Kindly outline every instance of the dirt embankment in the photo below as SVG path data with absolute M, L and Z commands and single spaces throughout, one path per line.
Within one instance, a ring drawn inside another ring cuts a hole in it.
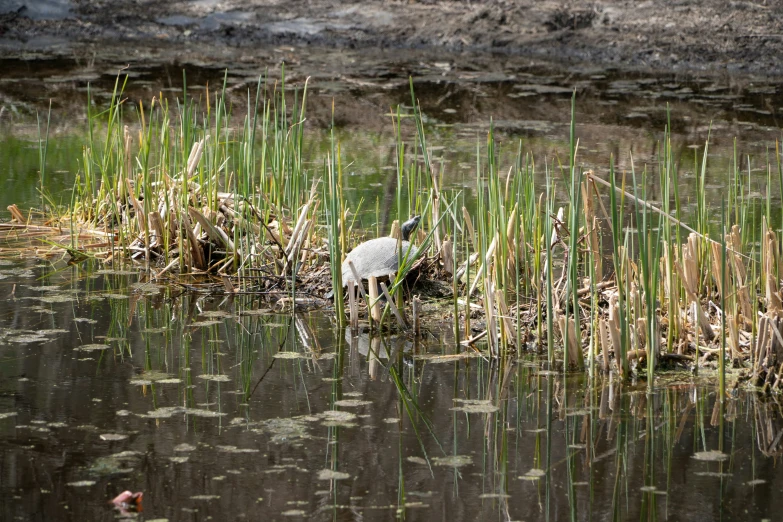
M 335 48 L 431 51 L 436 58 L 438 52 L 503 53 L 524 58 L 604 68 L 730 73 L 775 76 L 783 74 L 783 12 L 775 2 L 710 0 L 691 2 L 681 0 L 565 2 L 526 0 L 449 1 L 311 0 L 177 0 L 166 2 L 159 0 L 42 0 L 38 7 L 23 6 L 21 0 L 9 0 L 0 7 L 0 54 L 13 58 L 67 56 L 80 46 L 93 45 L 95 52 L 132 53 L 138 48 L 169 49 L 168 58 L 176 58 L 178 50 L 212 63 L 230 66 L 234 56 L 251 54 L 254 48 L 275 45 L 312 45 Z

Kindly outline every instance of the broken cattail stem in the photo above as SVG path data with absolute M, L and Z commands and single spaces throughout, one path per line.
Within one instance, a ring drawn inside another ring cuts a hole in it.
M 418 337 L 420 336 L 420 314 L 421 302 L 418 295 L 413 297 L 412 304 L 413 326 L 415 336 Z
M 378 287 L 378 282 L 376 276 L 370 276 L 368 279 L 368 289 L 369 297 L 370 315 L 373 321 L 379 323 L 381 319 L 381 312 L 382 312 L 379 300 Z M 350 264 L 354 271 L 353 262 L 349 261 Z
M 602 354 L 602 369 L 604 373 L 608 373 L 610 368 L 609 363 L 609 347 L 611 343 L 611 336 L 608 322 L 602 319 L 599 319 L 599 335 Z
M 395 305 L 394 301 L 388 291 L 385 283 L 381 282 L 380 285 L 382 292 L 386 299 L 388 305 L 395 316 L 397 320 L 400 327 L 405 328 L 407 327 L 407 322 L 397 306 Z
M 487 319 L 487 326 L 490 354 L 493 357 L 497 357 L 499 352 L 498 347 L 498 343 L 497 324 L 495 311 L 493 286 L 490 278 L 489 277 L 485 279 L 485 312 Z
M 462 207 L 462 212 L 466 227 L 468 230 L 470 239 L 474 250 L 478 250 L 475 233 L 472 222 L 472 219 L 468 210 L 464 207 Z
M 349 310 L 350 326 L 353 331 L 358 330 L 358 309 L 356 299 L 356 283 L 354 282 L 348 284 Z

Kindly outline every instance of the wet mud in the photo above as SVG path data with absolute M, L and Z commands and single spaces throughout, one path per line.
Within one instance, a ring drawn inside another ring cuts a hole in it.
M 258 0 L 217 0 L 164 2 L 145 0 L 120 2 L 77 0 L 48 0 L 30 5 L 20 0 L 8 0 L 0 6 L 0 48 L 5 56 L 67 56 L 92 50 L 98 56 L 115 51 L 126 55 L 140 52 L 160 53 L 161 62 L 188 56 L 228 66 L 252 60 L 257 48 L 283 45 L 327 47 L 336 50 L 387 51 L 396 55 L 422 51 L 435 58 L 445 52 L 466 53 L 489 64 L 497 53 L 522 60 L 544 60 L 601 69 L 618 68 L 625 70 L 752 73 L 764 76 L 779 75 L 783 69 L 783 14 L 770 2 L 727 2 L 711 0 L 696 4 L 674 0 L 575 2 L 489 0 L 485 1 L 397 1 L 342 2 L 333 0 L 271 2 Z

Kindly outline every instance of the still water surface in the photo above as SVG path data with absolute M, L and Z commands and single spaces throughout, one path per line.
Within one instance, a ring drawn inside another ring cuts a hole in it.
M 0 269 L 0 471 L 0 520 L 255 520 L 748 520 L 775 519 L 783 475 L 777 471 L 783 435 L 783 414 L 776 402 L 739 389 L 724 403 L 717 401 L 714 375 L 662 372 L 654 395 L 647 395 L 645 382 L 621 385 L 610 377 L 549 373 L 533 350 L 509 360 L 492 361 L 457 348 L 448 328 L 434 327 L 417 346 L 404 338 L 367 340 L 335 328 L 332 311 L 281 316 L 253 295 L 228 299 L 198 282 L 160 285 L 138 270 L 106 271 L 89 265 L 69 266 L 58 260 L 2 259 Z M 706 138 L 710 139 L 706 193 L 719 206 L 736 157 L 752 197 L 762 204 L 768 193 L 778 198 L 777 187 L 767 187 L 765 162 L 779 136 L 775 114 L 783 103 L 775 86 L 723 87 L 719 82 L 556 74 L 546 77 L 516 74 L 515 79 L 477 77 L 455 84 L 421 77 L 417 84 L 434 155 L 443 169 L 447 189 L 470 191 L 475 187 L 476 143 L 483 147 L 491 116 L 509 159 L 521 145 L 533 154 L 539 173 L 566 156 L 571 86 L 578 83 L 577 129 L 583 166 L 601 171 L 614 153 L 620 169 L 630 169 L 630 154 L 653 172 L 669 103 L 685 212 Z M 388 109 L 410 101 L 405 80 L 400 85 L 358 93 L 341 84 L 312 85 L 313 132 L 307 153 L 317 174 L 327 141 L 322 124 L 335 96 L 350 108 L 338 116 L 345 159 L 347 207 L 365 211 L 364 226 L 383 228 L 392 214 L 394 140 Z M 0 204 L 40 205 L 40 154 L 36 126 L 6 114 L 0 137 L 0 158 L 4 172 Z M 67 203 L 84 142 L 84 113 L 64 106 L 65 116 L 55 112 L 47 154 L 45 187 L 56 202 Z M 124 490 L 144 492 L 142 511 L 120 511 L 107 502 Z M 144 74 L 139 99 L 161 91 Z M 83 82 L 68 75 L 76 96 L 84 99 Z M 219 85 L 223 73 L 212 71 L 213 81 Z
M 777 470 L 783 422 L 778 406 L 741 391 L 721 406 L 713 387 L 685 374 L 663 374 L 656 394 L 647 397 L 643 384 L 622 386 L 608 378 L 546 372 L 533 352 L 508 361 L 491 361 L 471 355 L 456 358 L 449 335 L 435 331 L 418 347 L 402 338 L 372 344 L 335 329 L 327 314 L 278 315 L 251 297 L 233 300 L 150 283 L 144 273 L 98 271 L 49 263 L 17 261 L 0 266 L 5 301 L 0 302 L 0 500 L 2 520 L 115 520 L 117 516 L 177 520 L 391 520 L 545 520 L 757 520 L 774 515 L 783 477 Z M 144 492 L 142 513 L 121 513 L 106 502 L 125 489 Z

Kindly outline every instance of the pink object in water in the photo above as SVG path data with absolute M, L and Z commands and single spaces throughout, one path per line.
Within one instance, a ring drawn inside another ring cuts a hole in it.
M 126 490 L 113 499 L 112 498 L 112 503 L 118 506 L 131 506 L 140 505 L 142 501 L 143 492 L 138 492 L 134 493 Z

